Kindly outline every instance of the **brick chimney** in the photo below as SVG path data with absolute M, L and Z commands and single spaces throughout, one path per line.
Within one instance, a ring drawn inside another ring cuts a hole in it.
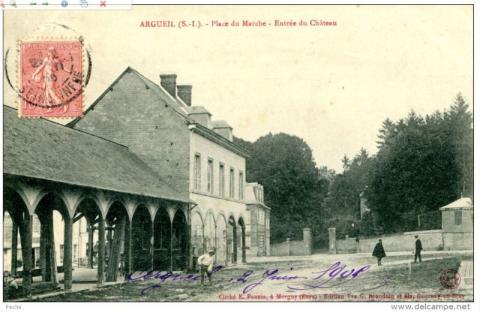
M 192 104 L 192 85 L 178 85 L 177 88 L 177 92 L 178 96 L 186 105 L 191 106 Z
M 176 81 L 177 75 L 175 74 L 163 74 L 161 75 L 160 76 L 160 83 L 163 88 L 173 97 L 176 98 L 176 88 L 177 90 Z

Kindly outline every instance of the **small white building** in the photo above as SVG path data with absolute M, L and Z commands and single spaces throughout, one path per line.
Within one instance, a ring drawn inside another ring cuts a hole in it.
M 469 250 L 473 249 L 473 201 L 468 197 L 463 197 L 455 201 L 440 208 L 442 215 L 442 227 L 444 247 L 447 250 Z

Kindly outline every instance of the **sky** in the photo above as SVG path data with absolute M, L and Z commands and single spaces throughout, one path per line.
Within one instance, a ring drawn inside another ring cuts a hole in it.
M 33 38 L 46 29 L 41 27 L 50 23 L 63 24 L 83 36 L 92 57 L 92 78 L 85 91 L 85 108 L 90 105 L 126 67 L 130 66 L 159 84 L 159 74 L 178 74 L 177 84 L 192 84 L 193 105 L 205 106 L 212 114 L 213 120 L 226 120 L 234 129 L 234 135 L 250 141 L 266 134 L 282 132 L 302 137 L 312 149 L 316 164 L 341 172 L 343 155 L 353 157 L 362 147 L 372 154 L 376 152 L 376 138 L 382 122 L 387 118 L 398 120 L 414 110 L 421 115 L 446 110 L 460 91 L 470 104 L 473 98 L 473 30 L 471 6 L 340 6 L 183 6 L 134 6 L 131 10 L 105 11 L 5 11 L 4 48 L 15 50 L 16 42 Z M 140 23 L 153 20 L 170 20 L 177 26 L 180 21 L 200 21 L 204 26 L 200 28 L 143 28 Z M 273 27 L 274 20 L 291 21 L 336 21 L 336 26 Z M 267 27 L 212 27 L 213 20 L 228 22 L 235 20 L 266 21 Z M 6 105 L 16 106 L 16 93 L 4 83 L 4 100 Z M 15 67 L 15 62 L 11 60 L 6 66 Z M 59 34 L 46 34 L 53 37 Z

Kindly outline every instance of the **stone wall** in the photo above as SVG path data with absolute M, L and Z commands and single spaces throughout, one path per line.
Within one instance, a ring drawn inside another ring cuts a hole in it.
M 307 228 L 304 228 L 303 233 L 303 241 L 297 240 L 290 240 L 289 238 L 284 242 L 270 245 L 270 256 L 295 256 L 312 255 L 312 242 L 311 229 Z
M 287 239 L 287 241 L 281 243 L 271 244 L 270 249 L 271 249 L 270 254 L 272 256 L 286 256 L 290 255 L 290 239 Z
M 330 253 L 371 253 L 379 239 L 382 239 L 383 245 L 386 253 L 390 252 L 407 251 L 413 251 L 415 244 L 415 234 L 421 239 L 424 251 L 457 250 L 473 250 L 473 233 L 458 233 L 444 232 L 440 230 L 418 231 L 401 233 L 365 238 L 360 237 L 357 243 L 356 238 L 351 238 L 336 240 L 334 250 L 330 249 Z
M 424 231 L 408 232 L 391 235 L 386 235 L 368 238 L 360 238 L 359 243 L 359 252 L 364 253 L 371 253 L 379 239 L 382 239 L 383 245 L 386 252 L 391 251 L 391 252 L 402 251 L 413 251 L 415 246 L 415 235 L 418 235 L 422 243 L 423 249 L 431 251 L 441 250 L 443 246 L 442 235 L 442 230 L 431 230 L 429 231 Z
M 356 253 L 358 250 L 358 243 L 356 239 L 357 238 L 348 238 L 346 239 L 338 240 L 336 243 L 336 252 L 337 254 L 346 253 Z
M 473 250 L 473 233 L 452 233 L 448 232 L 450 233 L 444 233 L 443 236 L 444 246 L 444 250 Z

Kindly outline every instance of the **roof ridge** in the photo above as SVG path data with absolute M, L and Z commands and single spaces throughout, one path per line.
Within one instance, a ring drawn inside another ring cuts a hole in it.
M 132 70 L 135 71 L 134 69 L 129 66 L 127 66 L 127 68 L 121 72 L 119 76 L 99 95 L 85 111 L 83 115 L 87 115 L 89 111 L 93 110 L 96 105 L 100 102 L 107 93 L 108 91 L 112 90 L 113 87 L 124 75 Z M 77 117 L 72 121 L 66 124 L 67 127 L 72 128 L 73 128 L 76 123 L 81 120 L 81 117 Z
M 178 100 L 174 98 L 161 86 L 157 84 L 153 81 L 139 72 L 139 71 L 128 65 L 125 70 L 122 71 L 119 75 L 92 103 L 86 110 L 84 113 L 84 115 L 88 114 L 103 98 L 107 93 L 107 92 L 112 90 L 114 85 L 118 83 L 123 76 L 128 73 L 133 73 L 139 78 L 146 83 L 151 84 L 168 97 L 172 102 L 178 102 Z M 188 113 L 184 113 L 180 112 L 170 105 L 167 105 L 175 112 L 191 122 L 194 121 L 188 117 Z M 66 124 L 67 127 L 72 128 L 81 120 L 81 117 L 77 117 L 77 118 L 70 122 Z
M 151 84 L 152 84 L 156 87 L 173 102 L 179 102 L 179 99 L 174 98 L 173 96 L 160 85 L 156 83 L 138 71 L 132 68 L 132 72 L 133 70 L 142 80 L 146 81 Z M 179 114 L 183 117 L 191 121 L 193 121 L 189 118 L 187 110 L 185 108 L 185 113 L 181 112 L 179 112 L 173 107 L 169 105 L 175 112 Z M 181 102 L 185 105 L 183 101 Z
M 177 99 L 173 98 L 162 86 L 157 84 L 153 81 L 139 72 L 139 71 L 135 69 L 128 65 L 127 68 L 112 82 L 92 104 L 84 113 L 85 116 L 88 112 L 94 108 L 107 93 L 107 92 L 111 90 L 115 84 L 119 82 L 122 77 L 127 73 L 133 73 L 145 83 L 150 84 L 157 88 L 154 92 L 165 94 L 168 99 L 174 103 L 179 103 Z M 189 117 L 189 113 L 186 109 L 186 113 L 179 112 L 177 109 L 168 103 L 167 102 L 168 107 L 187 121 L 198 126 L 203 127 L 203 130 L 222 141 L 224 141 L 231 145 L 241 152 L 241 154 L 244 154 L 248 156 L 248 153 L 241 147 L 232 142 L 215 132 L 214 130 L 204 126 Z M 74 128 L 75 124 L 81 120 L 81 116 L 64 126 L 68 128 Z M 191 108 L 196 107 L 203 107 L 211 116 L 211 113 L 203 106 L 191 106 Z M 227 124 L 231 127 L 228 123 Z

